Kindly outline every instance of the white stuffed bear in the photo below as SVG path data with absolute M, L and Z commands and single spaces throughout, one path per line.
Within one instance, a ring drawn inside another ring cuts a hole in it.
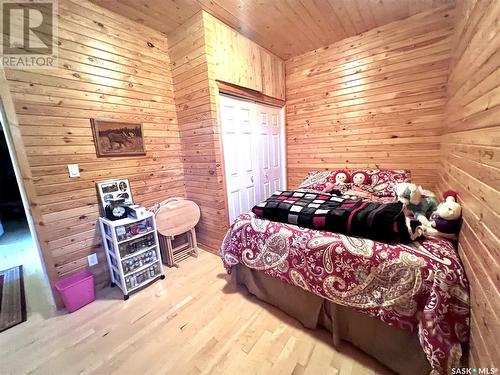
M 431 220 L 428 225 L 424 225 L 424 234 L 428 236 L 436 236 L 451 239 L 457 239 L 461 224 L 461 206 L 457 202 L 457 194 L 452 191 L 446 191 L 443 195 L 444 201 L 439 204 L 437 208 L 431 216 Z

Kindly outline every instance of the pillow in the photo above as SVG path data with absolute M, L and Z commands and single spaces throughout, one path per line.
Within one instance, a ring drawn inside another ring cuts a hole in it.
M 348 170 L 351 176 L 356 172 L 364 172 L 369 176 L 368 180 L 369 184 L 364 184 L 359 186 L 369 186 L 375 195 L 382 197 L 392 197 L 396 195 L 396 184 L 402 182 L 410 182 L 411 178 L 411 173 L 407 170 L 359 169 Z M 340 171 L 345 171 L 345 169 L 337 169 L 339 170 L 325 171 L 314 171 L 309 173 L 299 187 L 299 189 L 308 189 L 318 191 L 322 191 L 325 189 L 327 182 L 335 183 L 335 174 Z
M 308 174 L 299 186 L 299 189 L 305 189 L 317 191 L 323 191 L 325 188 L 328 181 L 329 183 L 329 177 L 335 172 L 329 171 L 313 171 Z
M 375 194 L 381 197 L 388 197 L 396 195 L 396 184 L 403 182 L 410 182 L 411 178 L 411 173 L 407 170 L 383 170 L 378 169 L 374 170 L 365 170 L 371 177 L 371 186 Z
M 348 184 L 352 186 L 343 192 L 343 197 L 353 199 L 361 199 L 364 201 L 382 203 L 390 203 L 395 202 L 395 197 L 388 197 L 378 196 L 373 190 L 371 186 L 367 185 L 358 185 Z

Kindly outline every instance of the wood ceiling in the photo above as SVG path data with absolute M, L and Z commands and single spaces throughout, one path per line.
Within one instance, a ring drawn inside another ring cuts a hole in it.
M 441 6 L 454 5 L 454 0 L 246 0 L 91 0 L 92 2 L 128 18 L 167 34 L 179 26 L 201 9 L 205 10 L 236 29 L 249 38 L 284 59 L 321 47 L 397 20 L 403 19 L 417 13 Z

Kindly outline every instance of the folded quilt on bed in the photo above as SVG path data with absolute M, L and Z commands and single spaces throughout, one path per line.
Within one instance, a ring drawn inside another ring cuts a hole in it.
M 422 346 L 432 368 L 432 375 L 449 374 L 452 368 L 459 366 L 462 353 L 462 343 L 468 342 L 469 300 L 468 285 L 464 270 L 452 243 L 447 240 L 429 239 L 416 241 L 410 244 L 391 244 L 324 231 L 310 229 L 260 218 L 251 212 L 239 216 L 229 230 L 220 249 L 221 256 L 228 273 L 234 265 L 241 263 L 250 268 L 258 270 L 285 283 L 298 286 L 317 295 L 344 306 L 348 306 L 398 328 L 417 332 Z
M 257 216 L 279 222 L 293 224 L 308 228 L 324 230 L 367 238 L 387 242 L 411 242 L 421 234 L 418 227 L 418 222 L 405 217 L 402 202 L 382 203 L 359 199 L 355 200 L 331 194 L 299 191 L 278 191 L 265 201 L 255 206 L 252 210 Z

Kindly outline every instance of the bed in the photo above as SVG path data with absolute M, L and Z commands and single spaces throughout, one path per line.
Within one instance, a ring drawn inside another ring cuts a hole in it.
M 467 278 L 453 243 L 443 239 L 423 239 L 408 243 L 389 243 L 263 219 L 251 212 L 240 215 L 232 225 L 223 242 L 220 252 L 224 265 L 236 282 L 243 283 L 256 296 L 281 308 L 310 328 L 323 326 L 331 331 L 334 345 L 342 338 L 348 340 L 395 371 L 406 374 L 444 374 L 450 372 L 452 367 L 458 367 L 468 338 L 469 300 Z M 394 189 L 394 174 L 391 181 L 381 180 L 379 172 L 369 171 L 377 184 L 384 183 L 386 192 Z M 308 177 L 306 183 L 314 179 L 313 190 L 321 190 L 321 179 Z M 408 180 L 407 171 L 400 180 Z M 289 298 L 283 299 L 283 295 L 294 295 Z M 301 184 L 309 189 L 311 185 Z

